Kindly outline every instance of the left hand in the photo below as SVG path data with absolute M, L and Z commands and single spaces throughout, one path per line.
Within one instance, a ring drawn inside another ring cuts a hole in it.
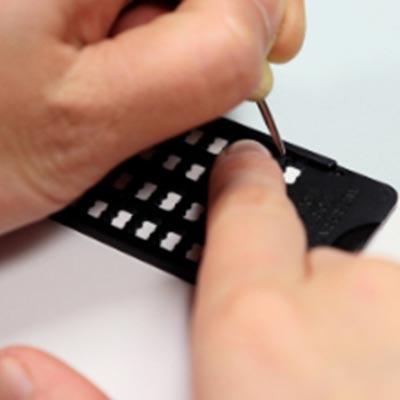
M 277 164 L 261 145 L 246 141 L 233 145 L 217 162 L 211 181 L 211 201 L 206 246 L 197 291 L 193 329 L 193 371 L 195 400 L 266 400 L 336 400 L 340 399 L 363 400 L 400 400 L 400 320 L 397 315 L 400 308 L 400 264 L 392 261 L 358 255 L 327 248 L 308 250 L 303 226 L 292 203 L 287 196 L 282 174 Z
M 285 187 L 279 167 L 263 148 L 248 143 L 235 145 L 221 156 L 213 173 L 210 198 L 211 208 L 205 253 L 201 268 L 194 313 L 193 336 L 193 367 L 194 395 L 196 400 L 265 400 L 309 400 L 313 399 L 396 400 L 400 398 L 400 321 L 395 315 L 400 308 L 400 269 L 397 263 L 352 255 L 329 249 L 306 250 L 304 230 L 293 206 L 286 195 Z M 31 349 L 11 348 L 0 352 L 0 400 L 105 400 L 105 396 L 85 379 L 52 357 Z

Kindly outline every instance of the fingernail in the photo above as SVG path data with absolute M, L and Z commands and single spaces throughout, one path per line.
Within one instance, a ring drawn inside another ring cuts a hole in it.
M 264 157 L 271 157 L 271 154 L 269 150 L 259 142 L 252 140 L 241 140 L 236 142 L 228 148 L 225 152 L 225 156 L 234 155 L 240 153 L 244 154 L 245 153 L 252 153 L 252 154 Z
M 5 356 L 0 359 L 0 400 L 25 400 L 30 399 L 33 392 L 33 386 L 26 372 L 19 362 L 13 358 L 8 356 Z

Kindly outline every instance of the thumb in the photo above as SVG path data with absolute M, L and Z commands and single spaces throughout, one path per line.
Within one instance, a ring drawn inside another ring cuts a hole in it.
M 31 348 L 19 347 L 13 347 L 0 351 L 0 400 L 7 400 L 102 400 L 108 399 L 103 393 L 83 377 L 61 362 L 49 355 Z

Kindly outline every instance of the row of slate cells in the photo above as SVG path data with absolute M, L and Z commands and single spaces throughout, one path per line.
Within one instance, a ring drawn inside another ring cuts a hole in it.
M 200 164 L 194 163 L 190 167 L 185 174 L 186 178 L 190 180 L 195 182 L 199 181 L 206 171 L 206 167 Z M 113 185 L 114 189 L 121 191 L 127 189 L 133 178 L 131 174 L 124 172 L 116 179 Z M 143 197 L 150 197 L 154 193 L 157 188 L 157 184 L 150 182 L 146 182 L 144 187 L 142 188 L 138 197 L 140 200 Z M 175 155 L 171 155 L 164 164 L 164 167 L 169 170 L 172 170 L 179 163 L 181 159 Z
M 228 140 L 218 137 L 209 145 L 207 151 L 214 155 L 218 155 L 224 151 L 229 144 Z M 284 173 L 284 177 L 286 184 L 290 185 L 294 185 L 302 174 L 301 170 L 293 166 L 287 166 Z M 185 139 L 186 143 L 193 146 L 197 145 L 201 139 L 205 134 L 202 130 L 194 130 L 188 134 Z
M 170 190 L 159 203 L 159 208 L 165 211 L 170 212 L 174 210 L 183 199 L 183 195 Z M 193 222 L 198 221 L 205 210 L 205 207 L 201 204 L 197 202 L 193 202 L 190 206 L 186 211 L 184 215 L 184 219 Z M 143 187 L 138 191 L 135 197 L 140 200 L 144 201 L 148 201 L 157 190 L 157 185 L 150 183 L 145 183 Z
M 228 140 L 218 137 L 213 140 L 213 142 L 208 146 L 207 150 L 209 153 L 215 156 L 220 154 L 229 144 Z M 171 153 L 165 160 L 162 165 L 165 170 L 170 171 L 174 171 L 181 163 L 183 158 Z M 193 164 L 187 172 L 186 175 L 187 178 L 196 181 L 202 176 L 206 169 L 203 165 Z M 200 140 L 205 134 L 202 130 L 194 130 L 185 137 L 185 142 L 190 145 L 194 146 L 198 144 Z M 154 157 L 157 152 L 157 148 L 152 148 L 140 154 L 140 158 L 149 161 Z
M 207 150 L 209 153 L 215 156 L 219 155 L 229 144 L 228 140 L 218 137 L 213 140 L 213 142 L 208 146 Z M 190 168 L 186 173 L 186 177 L 194 181 L 198 181 L 203 174 L 207 170 L 205 166 L 198 164 L 193 164 Z M 173 171 L 179 166 L 182 161 L 182 157 L 180 157 L 174 154 L 170 154 L 167 158 L 162 164 L 163 168 L 169 171 Z M 184 139 L 186 143 L 192 146 L 196 146 L 205 134 L 202 130 L 193 130 Z M 141 158 L 146 160 L 150 160 L 156 154 L 156 149 L 152 149 L 141 154 Z
M 160 240 L 159 247 L 169 252 L 173 252 L 182 240 L 183 239 L 182 235 L 172 231 L 170 231 Z M 158 225 L 152 221 L 146 220 L 135 230 L 134 235 L 139 239 L 146 241 L 150 240 L 151 236 L 158 230 Z M 123 230 L 132 219 L 135 213 L 124 210 L 120 210 L 114 218 L 112 219 L 111 224 L 115 229 Z M 109 204 L 98 199 L 88 211 L 88 215 L 95 219 L 99 219 L 106 212 L 109 207 Z M 189 261 L 198 262 L 200 259 L 202 251 L 202 246 L 195 242 L 186 252 L 185 256 Z
M 182 195 L 171 191 L 167 193 L 165 197 L 160 201 L 159 208 L 163 210 L 168 212 L 172 212 L 178 205 L 182 201 L 183 197 Z M 192 202 L 183 215 L 183 219 L 192 222 L 196 222 L 201 218 L 205 211 L 205 206 L 197 202 Z M 103 201 L 99 200 L 98 199 L 88 211 L 88 215 L 94 218 L 100 218 L 103 213 L 105 212 L 109 205 Z M 147 186 L 146 189 L 139 190 L 136 197 L 141 200 L 146 201 L 150 199 L 151 195 L 156 188 L 152 187 L 151 191 Z M 125 218 L 122 214 L 121 219 Z M 146 190 L 146 192 L 142 191 Z
M 198 163 L 193 163 L 185 173 L 186 178 L 197 183 L 207 170 L 205 166 Z M 218 137 L 207 147 L 209 152 L 215 155 L 219 154 L 228 146 L 229 142 L 225 139 Z M 301 170 L 292 166 L 288 166 L 285 171 L 284 175 L 286 183 L 289 185 L 295 184 L 301 175 Z M 174 154 L 169 154 L 163 164 L 163 168 L 169 171 L 174 171 L 182 161 L 182 158 Z M 125 190 L 132 180 L 132 176 L 127 173 L 122 173 L 114 183 L 114 188 L 118 190 Z M 156 184 L 147 181 L 141 190 L 138 198 L 146 201 L 146 197 L 150 197 L 157 187 Z M 204 132 L 200 130 L 194 130 L 186 136 L 185 141 L 189 144 L 195 146 L 204 135 Z M 155 148 L 141 155 L 146 158 L 150 157 L 155 153 Z
M 177 192 L 170 191 L 162 200 L 159 206 L 162 209 L 166 211 L 173 211 L 179 203 L 183 200 L 183 196 Z M 137 192 L 134 197 L 142 201 L 148 201 L 154 194 L 159 186 L 151 182 L 146 182 Z M 289 186 L 295 184 L 301 175 L 301 171 L 295 167 L 288 166 L 285 171 L 284 176 L 286 182 Z M 204 211 L 204 207 L 198 203 L 193 203 L 191 208 L 190 208 L 184 217 L 190 221 L 196 221 L 200 215 Z M 121 188 L 128 184 L 130 180 L 127 174 L 122 174 L 120 178 L 115 182 L 115 187 Z
M 158 187 L 157 183 L 149 182 L 145 182 L 143 186 L 139 190 L 136 194 L 135 197 L 140 200 L 145 201 L 149 200 L 156 191 Z M 301 170 L 292 166 L 287 166 L 284 173 L 284 177 L 286 184 L 291 185 L 295 184 L 301 175 L 302 174 Z M 190 169 L 186 173 L 186 177 L 194 181 L 198 181 L 207 169 L 205 167 L 198 164 L 193 164 Z M 114 183 L 114 188 L 120 190 L 124 190 L 128 186 L 132 179 L 132 176 L 124 172 Z M 175 201 L 177 203 L 181 200 L 181 196 L 175 193 L 171 192 L 168 196 L 169 196 L 164 206 L 168 206 L 170 203 Z M 161 207 L 167 210 L 167 208 Z

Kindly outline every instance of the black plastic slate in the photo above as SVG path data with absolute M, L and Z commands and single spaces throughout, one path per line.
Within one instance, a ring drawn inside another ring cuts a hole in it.
M 57 221 L 190 282 L 195 282 L 198 264 L 204 239 L 208 177 L 215 158 L 225 147 L 240 139 L 255 139 L 274 151 L 271 139 L 266 135 L 225 119 L 220 119 L 158 146 L 146 153 L 134 157 L 120 166 L 73 205 L 53 217 Z M 376 229 L 388 215 L 397 201 L 397 194 L 391 187 L 340 167 L 335 161 L 287 143 L 288 153 L 283 166 L 289 176 L 292 172 L 292 183 L 288 185 L 288 193 L 295 204 L 306 227 L 310 246 L 329 245 L 350 250 L 360 250 Z

